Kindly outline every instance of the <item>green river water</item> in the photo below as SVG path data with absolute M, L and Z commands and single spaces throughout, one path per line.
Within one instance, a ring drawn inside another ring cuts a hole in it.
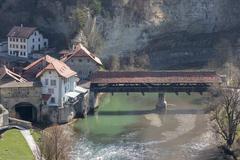
M 75 141 L 72 156 L 73 160 L 130 160 L 134 159 L 161 160 L 181 160 L 204 159 L 215 159 L 219 154 L 216 149 L 216 145 L 215 138 L 211 130 L 209 123 L 209 115 L 205 114 L 204 110 L 207 106 L 207 98 L 198 94 L 194 94 L 190 95 L 184 94 L 177 95 L 173 94 L 166 94 L 166 99 L 168 103 L 168 109 L 166 113 L 162 113 L 160 114 L 155 111 L 155 106 L 157 102 L 158 95 L 156 94 L 149 93 L 144 96 L 140 94 L 130 94 L 129 96 L 122 94 L 104 95 L 103 99 L 99 108 L 94 116 L 89 116 L 76 122 L 74 126 L 74 133 Z

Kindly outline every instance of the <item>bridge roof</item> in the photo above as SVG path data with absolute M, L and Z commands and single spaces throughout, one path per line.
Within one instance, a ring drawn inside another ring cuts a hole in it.
M 92 84 L 112 84 L 117 83 L 124 84 L 145 83 L 209 83 L 207 84 L 220 83 L 221 79 L 219 75 L 217 75 L 215 71 L 161 71 L 153 72 L 143 71 L 140 71 L 136 72 L 97 72 L 92 76 L 91 81 Z

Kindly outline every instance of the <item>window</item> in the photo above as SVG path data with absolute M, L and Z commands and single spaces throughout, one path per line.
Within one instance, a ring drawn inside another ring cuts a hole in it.
M 45 79 L 45 85 L 48 85 L 48 79 Z
M 90 61 L 88 58 L 87 62 L 89 63 Z
M 16 48 L 18 48 L 18 45 L 16 45 Z
M 47 45 L 47 43 L 45 41 L 44 44 L 45 48 Z
M 15 38 L 13 38 L 13 42 L 15 42 Z
M 51 74 L 51 71 L 49 71 L 49 74 Z
M 32 45 L 32 50 L 34 50 L 34 45 Z
M 12 55 L 12 51 L 10 51 L 10 55 Z
M 40 42 L 40 38 L 38 38 L 39 43 Z
M 21 44 L 20 46 L 21 50 L 23 47 Z
M 51 86 L 56 86 L 56 80 L 51 80 Z
M 40 43 L 38 46 L 38 50 L 40 50 L 41 46 L 40 48 Z
M 26 52 L 23 52 L 24 57 L 26 54 Z
M 35 32 L 34 34 L 36 37 L 37 33 L 37 32 Z
M 23 39 L 23 42 L 26 42 L 26 39 Z
M 14 45 L 13 43 L 12 48 L 15 48 L 15 44 Z
M 34 39 L 32 39 L 32 42 L 34 42 Z
M 82 59 L 79 59 L 79 62 L 82 62 Z
M 51 103 L 55 103 L 55 97 L 52 97 L 50 101 Z
M 18 38 L 16 38 L 16 42 L 18 42 Z
M 26 49 L 26 47 L 27 46 L 23 45 L 23 48 Z
M 48 89 L 48 94 L 54 94 L 54 89 Z

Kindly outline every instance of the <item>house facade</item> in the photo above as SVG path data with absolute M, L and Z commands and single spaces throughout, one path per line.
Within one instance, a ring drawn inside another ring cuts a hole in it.
M 23 75 L 30 76 L 26 78 L 28 78 L 33 79 L 31 78 L 39 79 L 42 85 L 42 90 L 44 105 L 50 106 L 63 107 L 65 103 L 69 100 L 69 96 L 67 96 L 69 92 L 74 92 L 75 87 L 78 80 L 77 73 L 69 68 L 65 63 L 61 61 L 47 55 L 43 57 L 32 63 L 23 70 L 25 70 Z
M 76 76 L 76 74 L 69 77 L 67 77 L 59 76 L 58 72 L 55 70 L 46 70 L 41 76 L 42 90 L 42 94 L 47 95 L 50 97 L 45 99 L 45 104 L 49 106 L 55 106 L 62 107 L 69 99 L 69 97 L 65 95 L 67 94 L 65 93 L 72 92 L 73 92 L 76 86 L 76 83 L 78 79 Z
M 48 47 L 48 39 L 44 38 L 42 34 L 36 29 L 38 28 L 32 27 L 14 26 L 8 34 L 7 36 L 8 38 L 8 55 L 13 56 L 28 58 L 31 54 L 31 53 L 35 51 L 39 51 L 43 49 Z
M 99 70 L 103 65 L 100 59 L 93 54 L 88 51 L 82 44 L 79 44 L 74 47 L 73 51 L 63 55 L 61 59 L 61 61 L 65 62 L 66 64 L 76 71 L 78 75 L 81 80 L 89 80 L 92 74 Z

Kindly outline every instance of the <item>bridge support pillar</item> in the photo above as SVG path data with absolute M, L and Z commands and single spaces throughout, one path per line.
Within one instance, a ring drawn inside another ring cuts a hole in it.
M 158 104 L 157 102 L 156 109 L 159 111 L 165 111 L 167 108 L 167 102 L 166 102 L 164 93 L 159 93 L 158 98 Z
M 90 114 L 94 114 L 95 108 L 99 107 L 97 106 L 98 104 L 98 94 L 93 92 L 90 92 L 89 97 L 89 110 L 88 110 Z

